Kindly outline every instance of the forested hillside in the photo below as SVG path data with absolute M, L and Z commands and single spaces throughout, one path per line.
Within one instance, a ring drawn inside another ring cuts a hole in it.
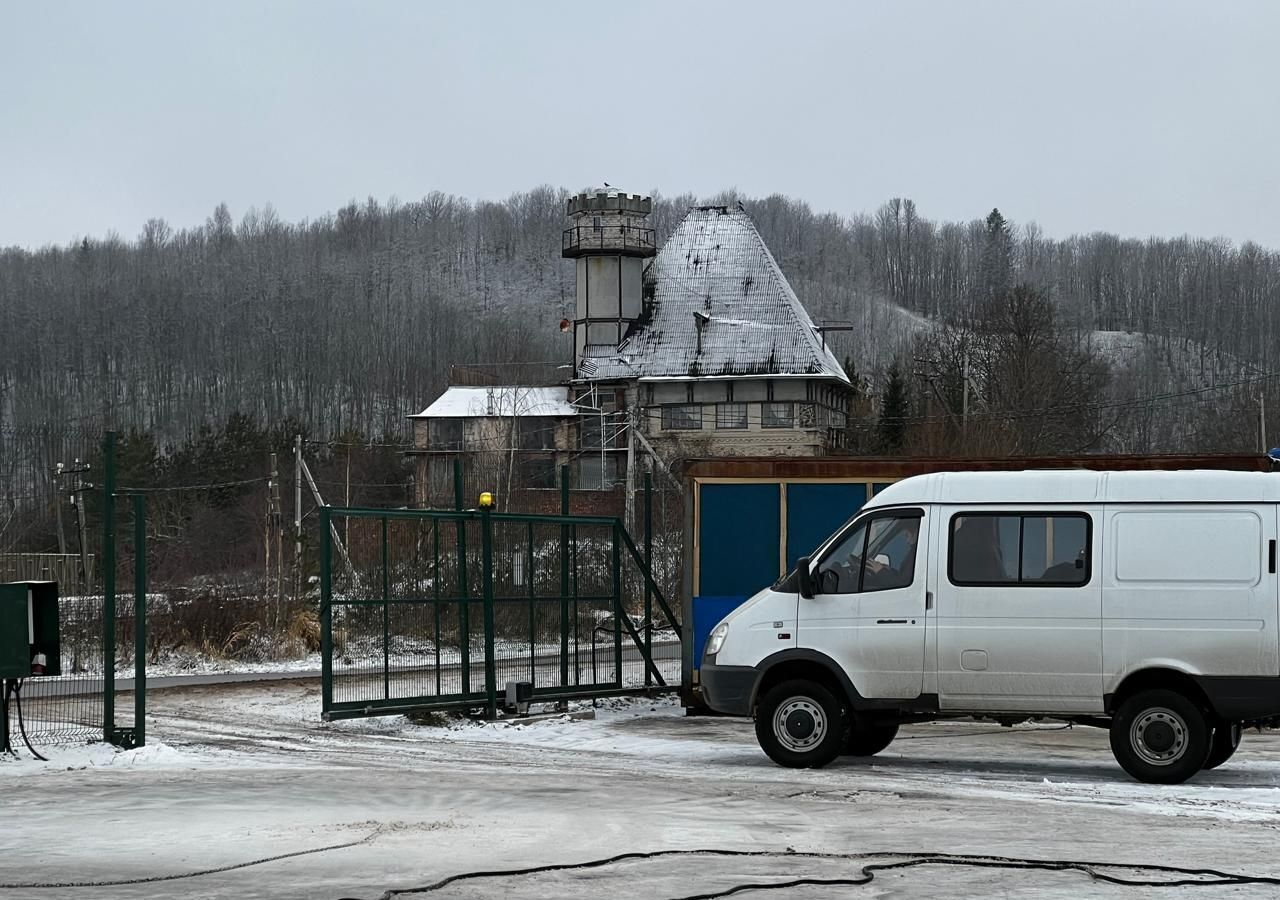
M 88 238 L 73 246 L 0 251 L 0 427 L 64 424 L 147 428 L 166 442 L 183 439 L 238 412 L 270 425 L 292 415 L 315 436 L 402 434 L 405 415 L 422 408 L 444 387 L 452 364 L 478 363 L 514 364 L 568 360 L 568 340 L 555 326 L 572 307 L 572 264 L 559 257 L 566 191 L 544 186 L 493 204 L 435 193 L 417 202 L 352 204 L 315 222 L 284 223 L 269 208 L 235 217 L 220 205 L 202 227 L 176 231 L 157 218 L 136 239 Z M 728 194 L 714 202 L 742 201 L 814 318 L 849 320 L 855 329 L 829 338 L 865 383 L 866 449 L 883 446 L 882 399 L 894 359 L 904 390 L 888 411 L 908 437 L 889 449 L 932 449 L 970 434 L 969 421 L 1051 416 L 1065 404 L 1089 407 L 1088 439 L 1065 449 L 1222 449 L 1257 446 L 1257 432 L 1242 425 L 1275 361 L 1280 323 L 1280 254 L 1252 245 L 1189 237 L 1141 240 L 1100 233 L 1057 240 L 978 209 L 972 222 L 935 222 L 921 216 L 910 201 L 893 199 L 871 215 L 819 212 L 786 197 L 749 198 Z M 1010 338 L 1016 316 L 1040 318 L 1051 317 L 1051 331 L 1023 339 L 1017 376 L 993 345 Z M 653 220 L 662 241 L 695 197 L 656 197 Z M 990 446 L 1010 452 L 1042 451 L 1048 436 Z M 1039 395 L 1010 398 L 1008 379 L 1043 385 Z M 997 310 L 1021 284 L 1023 308 Z M 971 397 L 962 397 L 966 364 Z

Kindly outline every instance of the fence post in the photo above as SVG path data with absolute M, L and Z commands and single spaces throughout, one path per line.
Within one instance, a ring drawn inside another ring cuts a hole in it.
M 146 679 L 145 659 L 146 653 L 146 604 L 147 582 L 146 543 L 146 502 L 144 494 L 134 494 L 133 499 L 135 558 L 135 614 L 134 628 L 135 634 L 134 663 L 134 747 L 145 746 Z
M 561 547 L 560 634 L 561 638 L 560 659 L 561 663 L 560 685 L 566 688 L 569 684 L 569 593 L 570 587 L 569 564 L 569 526 L 561 524 Z M 570 493 L 570 466 L 564 463 L 561 467 L 561 515 L 567 517 L 569 513 Z
M 383 646 L 384 668 L 384 699 L 390 700 L 389 679 L 389 595 L 390 591 L 389 568 L 389 552 L 388 517 L 384 515 L 381 519 L 381 552 L 382 580 L 383 620 L 384 641 Z
M 485 636 L 485 666 L 486 712 L 490 720 L 497 717 L 497 696 L 495 650 L 495 629 L 493 583 L 492 538 L 492 522 L 490 508 L 482 505 L 481 511 L 482 567 L 482 590 Z
M 652 473 L 646 472 L 644 476 L 644 540 L 645 562 L 648 574 L 644 579 L 645 590 L 644 607 L 645 626 L 644 641 L 644 651 L 647 660 L 652 661 L 652 587 L 651 578 L 653 570 L 652 563 Z M 652 687 L 652 678 L 650 666 L 645 665 L 645 689 Z
M 333 647 L 332 624 L 332 539 L 331 510 L 327 505 L 319 508 L 320 524 L 320 606 L 322 673 L 322 717 L 327 719 L 332 703 L 332 663 Z
M 624 609 L 621 586 L 621 543 L 619 533 L 624 526 L 620 520 L 615 520 L 612 535 L 612 553 L 614 616 L 614 637 L 615 683 L 620 689 L 623 685 L 622 634 L 622 616 L 629 614 Z
M 464 696 L 472 693 L 470 670 L 470 640 L 469 608 L 470 600 L 468 588 L 467 563 L 466 521 L 462 516 L 457 516 L 457 552 L 459 596 L 459 627 L 461 679 L 461 692 Z M 456 457 L 454 465 L 455 510 L 460 512 L 464 507 L 463 490 L 464 492 L 462 460 Z
M 103 704 L 103 719 L 104 741 L 113 743 L 115 727 L 114 703 L 115 697 L 115 583 L 116 549 L 115 545 L 116 431 L 107 431 L 104 437 L 103 532 Z

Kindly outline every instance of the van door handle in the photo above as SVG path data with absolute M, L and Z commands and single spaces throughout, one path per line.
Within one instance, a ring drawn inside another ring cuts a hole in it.
M 1276 574 L 1276 557 L 1277 543 L 1275 539 L 1271 539 L 1269 543 L 1268 558 L 1269 556 L 1269 574 Z
M 906 619 L 878 619 L 876 624 L 907 624 L 908 620 Z

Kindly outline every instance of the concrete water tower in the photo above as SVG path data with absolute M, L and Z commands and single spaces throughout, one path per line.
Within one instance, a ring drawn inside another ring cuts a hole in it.
M 656 254 L 654 229 L 647 227 L 647 219 L 652 209 L 651 198 L 626 193 L 607 187 L 572 197 L 567 203 L 567 213 L 573 224 L 563 232 L 562 256 L 576 260 L 576 308 L 573 323 L 575 354 L 575 376 L 579 374 L 583 358 L 612 351 L 622 339 L 631 323 L 641 316 L 643 260 Z

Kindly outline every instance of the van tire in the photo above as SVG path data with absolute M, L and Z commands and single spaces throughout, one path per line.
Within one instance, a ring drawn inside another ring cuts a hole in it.
M 873 756 L 887 748 L 896 737 L 899 727 L 898 723 L 864 725 L 860 728 L 856 721 L 851 729 L 843 751 L 845 755 L 861 757 Z
M 1203 770 L 1212 770 L 1225 763 L 1233 756 L 1240 744 L 1242 732 L 1242 726 L 1238 723 L 1221 722 L 1215 727 L 1208 757 L 1203 766 Z
M 1157 784 L 1178 784 L 1184 782 L 1201 770 L 1209 756 L 1212 733 L 1210 722 L 1199 706 L 1183 695 L 1169 689 L 1144 690 L 1123 701 L 1111 722 L 1110 741 L 1114 756 L 1124 770 L 1138 781 Z
M 768 691 L 758 705 L 755 721 L 756 734 L 760 746 L 775 763 L 788 768 L 820 768 L 834 760 L 845 746 L 850 726 L 850 716 L 845 706 L 830 689 L 814 681 L 795 679 L 779 683 Z

